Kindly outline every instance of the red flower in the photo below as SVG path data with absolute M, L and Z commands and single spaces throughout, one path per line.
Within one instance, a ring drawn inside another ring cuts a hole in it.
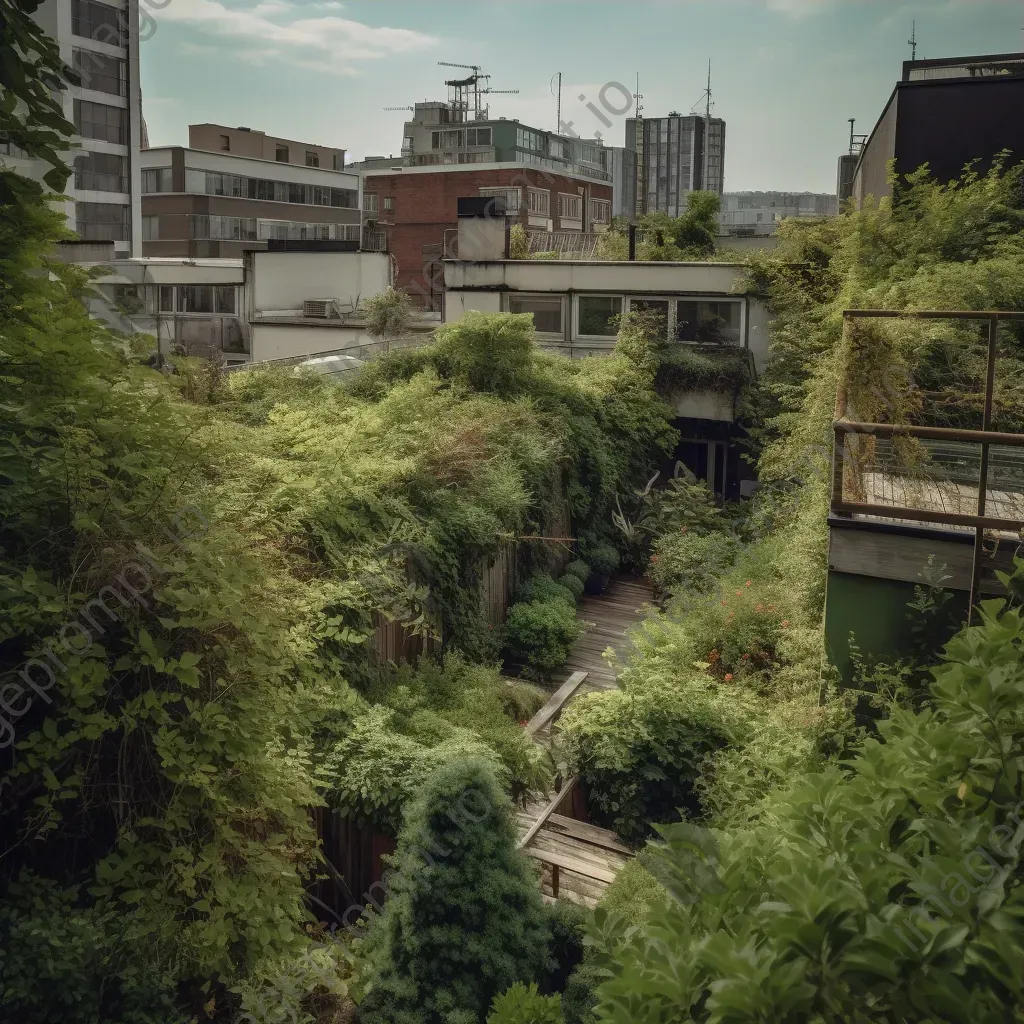
M 729 673 L 727 673 L 724 677 L 724 681 L 729 682 L 730 682 L 734 679 L 733 674 Z
M 651 564 L 657 564 L 659 560 L 659 556 L 657 555 L 652 555 L 650 559 Z
M 737 595 L 735 596 L 742 596 L 742 591 L 740 590 L 736 590 L 735 594 Z
M 752 582 L 751 580 L 747 580 L 745 584 L 745 586 L 749 588 L 750 587 L 752 586 Z
M 745 660 L 749 659 L 750 655 L 746 653 L 742 655 L 742 659 Z
M 783 619 L 781 623 L 782 628 L 788 628 L 789 624 L 790 624 L 788 620 Z

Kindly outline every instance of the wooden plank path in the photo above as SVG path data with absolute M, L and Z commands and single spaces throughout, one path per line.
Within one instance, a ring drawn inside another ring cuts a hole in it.
M 604 594 L 597 596 L 585 596 L 577 607 L 577 618 L 592 624 L 575 644 L 563 669 L 564 674 L 580 671 L 588 672 L 586 687 L 593 690 L 616 688 L 616 675 L 601 656 L 607 647 L 615 649 L 620 665 L 627 660 L 632 647 L 626 637 L 627 631 L 641 621 L 643 604 L 652 602 L 654 597 L 653 587 L 646 579 L 619 574 L 612 579 Z
M 542 864 L 541 887 L 546 899 L 565 898 L 593 907 L 633 853 L 615 833 L 556 813 L 571 808 L 572 791 L 578 781 L 572 777 L 549 799 L 532 803 L 518 813 L 521 849 Z M 627 660 L 631 647 L 625 635 L 642 618 L 644 605 L 653 600 L 653 589 L 646 580 L 618 575 L 601 596 L 585 597 L 578 606 L 577 617 L 589 624 L 586 632 L 576 643 L 562 672 L 571 674 L 527 725 L 526 732 L 539 743 L 550 744 L 551 728 L 575 693 L 612 689 L 617 687 L 615 671 L 601 657 L 608 646 L 615 650 L 620 667 Z

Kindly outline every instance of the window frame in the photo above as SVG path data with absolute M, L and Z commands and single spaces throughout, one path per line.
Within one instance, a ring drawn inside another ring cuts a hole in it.
M 530 186 L 528 189 L 527 196 L 527 210 L 528 214 L 546 218 L 550 218 L 551 214 L 551 191 Z M 535 209 L 533 201 L 535 197 L 540 197 L 544 197 L 543 209 Z
M 669 337 L 671 344 L 692 345 L 716 345 L 725 347 L 747 349 L 747 302 L 741 297 L 737 298 L 719 295 L 703 295 L 672 295 L 670 332 Z M 687 340 L 678 338 L 678 306 L 680 302 L 703 304 L 727 304 L 739 306 L 736 341 L 713 341 Z
M 588 200 L 588 212 L 591 224 L 600 224 L 605 225 L 611 223 L 612 216 L 611 212 L 612 204 L 610 200 L 590 197 Z M 594 216 L 594 209 L 595 205 L 600 207 L 605 211 L 606 215 L 604 219 L 599 219 Z
M 552 340 L 557 339 L 561 341 L 565 339 L 567 319 L 566 314 L 566 301 L 568 297 L 565 293 L 551 292 L 522 292 L 517 291 L 505 293 L 502 303 L 504 312 L 512 313 L 516 312 L 511 307 L 514 300 L 539 300 L 559 303 L 559 316 L 561 324 L 561 330 L 553 332 L 534 329 L 537 336 L 546 340 Z
M 394 211 L 394 197 L 390 196 L 384 197 L 383 204 L 383 211 L 389 213 Z
M 522 188 L 518 186 L 479 186 L 478 195 L 483 198 L 502 198 L 506 200 L 506 216 L 519 216 L 523 208 Z M 514 193 L 515 203 L 514 208 L 509 206 L 509 196 Z
M 277 144 L 275 147 L 275 162 L 284 163 L 290 163 L 290 153 L 289 146 Z
M 614 340 L 617 335 L 617 331 L 611 334 L 582 334 L 580 328 L 581 307 L 584 300 L 591 299 L 619 300 L 619 313 L 611 315 L 622 315 L 626 310 L 626 293 L 613 293 L 585 292 L 574 295 L 573 308 L 573 339 L 578 340 L 606 342 L 610 339 Z
M 141 216 L 140 220 L 141 226 L 141 236 L 143 241 L 160 241 L 159 228 L 159 215 L 151 214 L 146 214 Z
M 558 193 L 558 206 L 557 204 L 559 223 L 560 228 L 562 220 L 579 221 L 582 228 L 583 218 L 583 197 L 577 194 L 565 193 Z M 578 205 L 579 215 L 575 216 L 564 212 L 565 200 L 571 200 Z

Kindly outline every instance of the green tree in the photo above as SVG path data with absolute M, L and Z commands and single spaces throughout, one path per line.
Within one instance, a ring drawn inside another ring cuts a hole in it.
M 390 350 L 391 343 L 407 335 L 414 320 L 414 314 L 411 302 L 407 292 L 389 287 L 383 292 L 365 301 L 362 305 L 362 312 L 366 320 L 368 333 L 374 338 L 384 342 L 386 352 Z
M 509 801 L 485 761 L 465 760 L 437 770 L 408 811 L 394 860 L 396 870 L 384 881 L 391 895 L 369 938 L 369 990 L 359 1009 L 363 1024 L 439 1024 L 483 1020 L 494 998 L 518 982 L 529 983 L 542 977 L 549 966 L 550 928 L 533 871 L 516 847 L 517 835 Z

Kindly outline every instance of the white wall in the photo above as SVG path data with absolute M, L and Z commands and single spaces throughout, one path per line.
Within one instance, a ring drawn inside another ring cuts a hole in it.
M 501 313 L 501 294 L 493 292 L 447 292 L 444 296 L 444 318 L 445 322 L 458 319 L 465 313 L 471 311 L 478 311 L 486 313 Z
M 261 325 L 255 322 L 251 327 L 251 349 L 253 362 L 304 355 L 310 355 L 365 345 L 377 346 L 377 342 L 361 327 L 348 328 L 340 326 L 316 327 L 305 325 L 285 325 L 278 323 L 271 325 Z
M 334 298 L 352 302 L 364 301 L 386 290 L 391 282 L 391 265 L 389 257 L 384 253 L 320 252 L 270 252 L 258 251 L 253 253 L 252 294 L 252 310 L 255 319 L 263 311 L 301 310 L 303 301 L 309 299 Z

